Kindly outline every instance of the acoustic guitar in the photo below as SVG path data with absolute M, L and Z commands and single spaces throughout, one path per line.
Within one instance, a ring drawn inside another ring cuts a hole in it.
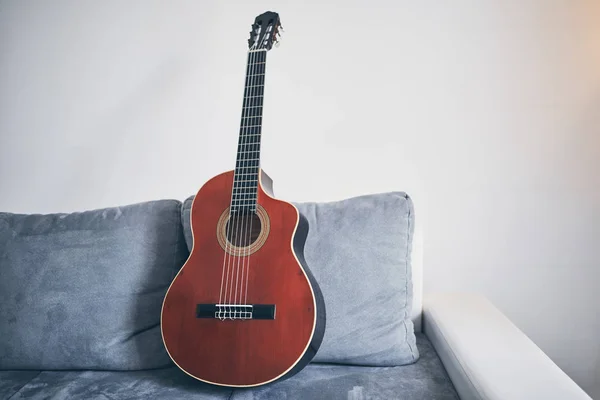
M 164 298 L 161 315 L 161 329 L 164 345 L 170 357 L 181 370 L 198 380 L 216 385 L 234 387 L 248 387 L 261 385 L 290 377 L 308 364 L 321 344 L 325 328 L 325 308 L 321 292 L 304 259 L 303 250 L 308 231 L 308 222 L 292 204 L 273 197 L 272 181 L 260 167 L 260 153 L 266 57 L 276 40 L 281 26 L 277 12 L 266 12 L 256 18 L 250 33 L 242 113 L 235 169 L 213 177 L 202 186 L 193 200 L 190 217 L 194 244 L 188 259 L 171 284 Z

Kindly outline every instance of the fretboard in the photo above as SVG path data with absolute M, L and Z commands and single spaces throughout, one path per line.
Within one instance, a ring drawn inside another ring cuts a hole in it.
M 231 203 L 231 212 L 238 213 L 256 212 L 258 183 L 260 162 L 260 149 L 265 70 L 266 50 L 251 50 L 248 54 L 244 95 L 241 121 Z

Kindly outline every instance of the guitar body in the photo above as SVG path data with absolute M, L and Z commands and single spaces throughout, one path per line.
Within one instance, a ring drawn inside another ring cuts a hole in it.
M 223 173 L 211 179 L 198 191 L 191 208 L 191 223 L 193 235 L 193 246 L 190 256 L 170 286 L 164 299 L 161 317 L 161 327 L 164 344 L 171 358 L 184 372 L 204 382 L 231 387 L 260 385 L 289 377 L 304 367 L 314 356 L 322 340 L 325 327 L 325 310 L 321 293 L 304 260 L 303 249 L 308 229 L 306 221 L 292 204 L 273 198 L 271 190 L 271 180 L 260 170 L 255 213 L 238 222 L 240 237 L 228 236 L 228 217 L 231 224 L 229 231 L 233 230 L 235 220 L 229 217 L 234 171 Z M 234 304 L 255 305 L 254 316 L 242 314 L 243 306 L 209 308 L 217 304 Z M 198 305 L 204 305 L 203 317 L 198 317 Z

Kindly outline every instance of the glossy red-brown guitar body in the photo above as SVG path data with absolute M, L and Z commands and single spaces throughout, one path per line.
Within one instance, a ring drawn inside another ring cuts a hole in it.
M 224 262 L 229 254 L 230 272 L 234 270 L 236 256 L 226 252 L 223 246 L 224 235 L 223 220 L 230 206 L 233 178 L 233 170 L 214 177 L 198 191 L 191 208 L 191 222 L 193 237 L 193 246 L 190 256 L 170 286 L 164 300 L 161 317 L 161 327 L 164 344 L 172 360 L 186 373 L 202 381 L 222 386 L 256 386 L 291 376 L 302 368 L 312 359 L 322 340 L 325 326 L 325 311 L 320 291 L 304 261 L 303 250 L 308 228 L 305 220 L 293 204 L 272 198 L 271 181 L 261 170 L 257 194 L 257 203 L 263 219 L 258 237 L 250 246 L 240 250 L 242 256 L 252 251 L 245 276 L 243 271 L 237 285 L 247 284 L 247 304 L 273 304 L 276 311 L 274 319 L 236 319 L 198 318 L 196 312 L 198 304 L 218 304 L 223 301 Z M 245 294 L 240 290 L 240 298 Z

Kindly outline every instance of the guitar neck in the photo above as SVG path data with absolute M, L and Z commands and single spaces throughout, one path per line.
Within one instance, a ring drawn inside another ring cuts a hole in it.
M 263 105 L 266 59 L 267 49 L 249 50 L 248 56 L 242 112 L 232 195 L 231 212 L 255 212 L 258 186 L 258 178 L 260 163 L 260 151 Z

